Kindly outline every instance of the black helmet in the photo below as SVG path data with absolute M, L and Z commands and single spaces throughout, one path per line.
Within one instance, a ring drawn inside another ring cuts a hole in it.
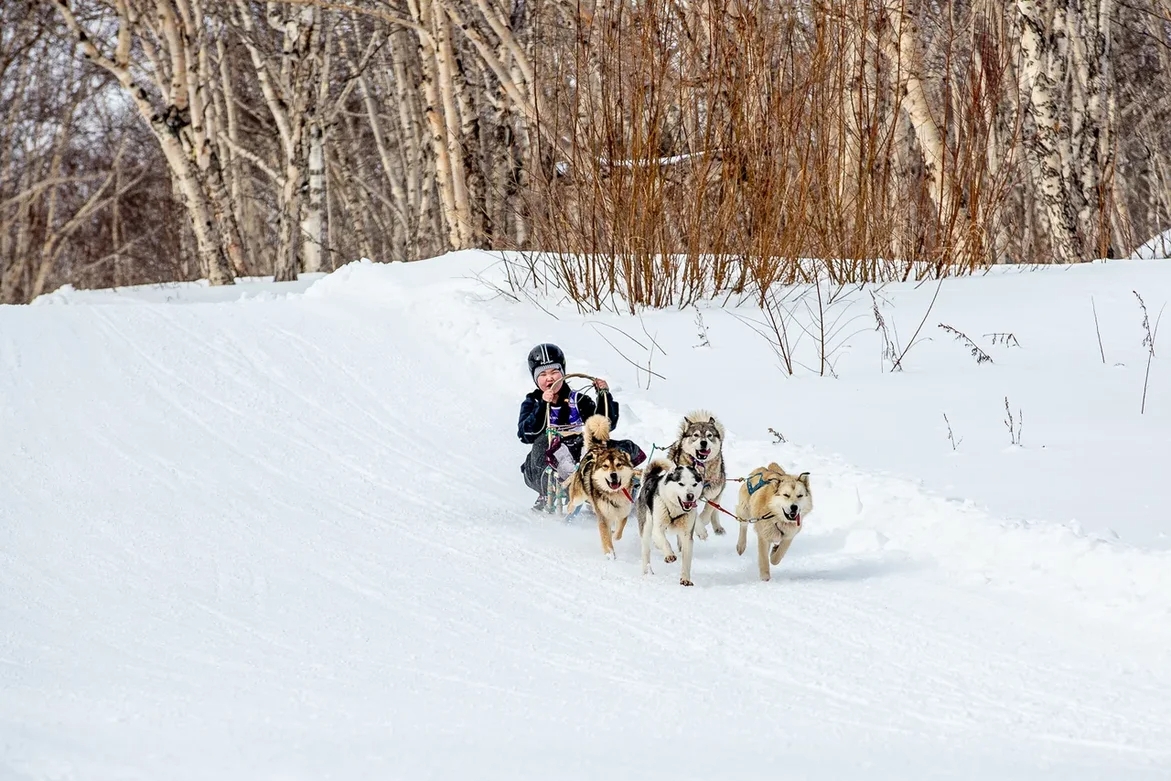
M 553 343 L 544 343 L 536 346 L 528 353 L 527 363 L 530 374 L 535 381 L 539 370 L 555 365 L 564 373 L 565 369 L 565 357 L 563 351 Z

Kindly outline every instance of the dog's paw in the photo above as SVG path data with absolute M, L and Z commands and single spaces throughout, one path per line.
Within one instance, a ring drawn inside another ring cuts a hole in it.
M 713 526 L 713 530 L 716 535 L 724 535 L 727 531 L 721 526 L 717 524 Z
M 771 577 L 769 573 L 765 573 L 760 575 L 760 580 L 765 582 L 769 581 Z
M 692 586 L 694 585 L 692 581 L 685 579 L 680 578 L 680 584 L 683 586 Z
M 708 536 L 708 533 L 705 526 L 701 524 L 697 524 L 695 528 L 695 533 L 698 538 L 702 540 L 707 540 Z
M 677 560 L 677 556 L 674 554 L 670 554 L 665 557 L 664 560 L 667 563 L 672 563 Z

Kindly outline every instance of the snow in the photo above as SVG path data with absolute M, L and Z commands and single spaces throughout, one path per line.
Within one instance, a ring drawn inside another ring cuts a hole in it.
M 1171 544 L 1166 510 L 1171 377 L 1157 337 L 1144 414 L 1139 410 L 1147 357 L 1136 290 L 1154 321 L 1171 294 L 1171 264 L 1126 260 L 943 281 L 840 291 L 829 313 L 843 326 L 829 343 L 834 376 L 819 376 L 811 291 L 790 291 L 797 366 L 786 376 L 769 344 L 746 323 L 758 310 L 715 301 L 679 311 L 583 314 L 554 295 L 520 303 L 499 293 L 501 256 L 468 251 L 413 264 L 352 263 L 331 274 L 278 285 L 255 279 L 232 290 L 189 285 L 55 292 L 26 307 L 0 307 L 0 713 L 0 778 L 27 779 L 668 779 L 754 778 L 1167 779 L 1171 769 Z M 567 522 L 529 512 L 514 416 L 529 387 L 522 356 L 544 339 L 565 347 L 572 370 L 607 377 L 622 408 L 615 435 L 666 446 L 685 411 L 710 408 L 727 424 L 730 474 L 772 461 L 811 474 L 815 509 L 770 583 L 758 582 L 753 557 L 735 555 L 735 531 L 697 543 L 692 589 L 679 588 L 675 563 L 639 574 L 637 534 L 627 533 L 606 561 L 588 514 Z M 904 347 L 921 320 L 920 338 L 892 374 L 873 315 L 874 301 Z M 994 359 L 978 364 L 938 323 L 962 330 Z M 1019 446 L 1004 426 L 1004 397 L 1024 415 Z M 995 343 L 986 334 L 1012 332 L 1019 347 Z
M 297 281 L 274 283 L 271 278 L 255 277 L 239 277 L 234 286 L 210 287 L 205 279 L 195 282 L 176 282 L 103 289 L 77 289 L 68 283 L 49 294 L 39 296 L 31 304 L 37 306 L 83 304 L 100 305 L 154 303 L 193 303 L 238 302 L 256 300 L 277 300 L 291 293 L 301 293 L 325 275 L 321 273 L 301 274 Z
M 1132 253 L 1131 258 L 1138 259 L 1166 259 L 1171 256 L 1171 229 L 1156 235 L 1141 245 Z

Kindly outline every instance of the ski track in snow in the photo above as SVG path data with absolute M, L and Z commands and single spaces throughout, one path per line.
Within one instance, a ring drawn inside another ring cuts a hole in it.
M 1171 773 L 1171 672 L 1165 595 L 1128 581 L 1122 553 L 1116 570 L 1078 572 L 1065 539 L 1037 529 L 999 528 L 972 508 L 927 495 L 905 482 L 856 471 L 832 457 L 733 438 L 731 472 L 786 455 L 815 466 L 815 512 L 770 584 L 757 581 L 753 532 L 743 558 L 734 553 L 736 525 L 721 515 L 729 534 L 696 542 L 695 588 L 683 589 L 656 551 L 651 577 L 639 575 L 637 524 L 628 525 L 615 562 L 603 560 L 591 515 L 565 523 L 529 512 L 513 428 L 518 399 L 498 361 L 519 362 L 517 346 L 537 339 L 457 294 L 465 283 L 407 287 L 402 271 L 384 289 L 348 296 L 346 273 L 325 278 L 302 297 L 219 304 L 0 308 L 0 426 L 0 627 L 0 777 L 19 779 L 558 778 L 1167 778 Z M 625 436 L 663 442 L 681 412 L 643 404 Z

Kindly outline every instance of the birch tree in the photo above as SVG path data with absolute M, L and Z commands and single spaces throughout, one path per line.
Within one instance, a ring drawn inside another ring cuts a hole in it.
M 60 43 L 61 26 L 52 8 L 34 6 L 29 14 L 9 25 L 0 39 L 0 303 L 24 303 L 62 283 L 116 279 L 118 258 L 138 257 L 133 248 L 156 240 L 164 208 L 144 216 L 128 203 L 135 225 L 123 231 L 117 209 L 130 191 L 139 190 L 152 175 L 151 162 L 140 154 L 143 141 L 139 134 L 121 132 L 125 117 L 120 101 L 109 99 L 110 77 L 81 63 Z M 167 266 L 165 261 L 154 268 L 141 268 L 148 273 Z
M 917 23 L 903 3 L 884 5 L 885 21 L 880 36 L 882 45 L 892 65 L 891 76 L 898 98 L 895 109 L 906 112 L 923 157 L 924 169 L 930 183 L 930 192 L 940 220 L 952 220 L 959 206 L 944 136 L 931 108 L 924 82 L 923 62 L 919 54 L 920 36 Z
M 841 256 L 858 268 L 878 257 L 929 258 L 940 270 L 987 235 L 989 257 L 1066 262 L 1129 251 L 1135 230 L 1150 236 L 1171 223 L 1171 29 L 1165 0 L 1123 6 L 1116 0 L 818 0 L 811 8 L 783 0 L 624 0 L 607 4 L 474 0 L 256 0 L 36 0 L 36 8 L 68 30 L 70 43 L 131 105 L 143 129 L 118 158 L 123 136 L 113 131 L 84 155 L 80 128 L 95 124 L 88 97 L 67 113 L 65 90 L 36 108 L 47 120 L 34 130 L 0 127 L 0 297 L 21 300 L 64 279 L 98 280 L 96 269 L 116 269 L 104 279 L 142 279 L 142 203 L 154 198 L 160 222 L 180 203 L 187 225 L 150 223 L 164 245 L 174 248 L 176 278 L 193 258 L 217 284 L 247 271 L 286 279 L 355 258 L 418 258 L 466 247 L 572 248 L 642 257 L 751 254 L 760 273 L 727 273 L 728 260 L 712 261 L 711 279 L 733 286 L 787 279 L 784 269 L 765 267 L 764 255 Z M 30 112 L 10 85 L 37 76 L 39 63 L 0 38 L 0 119 Z M 647 261 L 628 287 L 661 301 L 673 271 Z M 619 272 L 590 269 L 594 291 Z M 1024 127 L 1024 160 L 1015 149 Z
M 1115 0 L 1017 0 L 1022 60 L 1022 79 L 1026 88 L 1027 104 L 1035 129 L 1026 142 L 1038 196 L 1047 217 L 1054 261 L 1065 263 L 1087 260 L 1101 243 L 1098 236 L 1109 236 L 1112 216 L 1103 200 L 1103 180 L 1112 174 L 1116 104 L 1113 73 L 1110 65 L 1112 27 L 1116 18 Z
M 40 0 L 55 7 L 73 35 L 84 59 L 115 77 L 157 139 L 188 210 L 201 267 L 212 285 L 233 284 L 235 268 L 244 264 L 236 226 L 215 147 L 210 142 L 203 112 L 205 99 L 193 77 L 192 66 L 200 67 L 203 32 L 194 22 L 202 14 L 197 0 L 178 6 L 170 0 L 157 0 L 153 7 L 130 0 L 96 1 L 84 7 L 96 12 L 90 24 L 84 23 L 67 0 Z
M 316 273 L 324 270 L 325 229 L 326 219 L 325 196 L 325 133 L 323 125 L 322 111 L 329 101 L 331 69 L 330 40 L 329 28 L 325 28 L 317 37 L 323 42 L 316 55 L 319 59 L 317 70 L 317 92 L 309 118 L 306 144 L 307 182 L 307 198 L 304 205 L 301 222 L 302 246 L 302 270 L 307 273 Z
M 236 0 L 236 20 L 243 43 L 247 47 L 266 109 L 276 127 L 280 150 L 280 161 L 274 166 L 262 166 L 276 184 L 279 229 L 274 278 L 278 280 L 295 279 L 299 270 L 306 264 L 319 271 L 323 233 L 321 178 L 324 164 L 323 131 L 314 118 L 321 89 L 324 34 L 320 26 L 321 9 L 313 5 L 292 6 L 269 1 L 263 23 L 254 14 L 254 6 L 246 0 Z M 302 216 L 305 192 L 308 188 L 311 157 L 316 164 L 317 190 L 309 200 L 306 216 Z M 308 264 L 302 263 L 302 248 L 308 246 L 313 256 Z M 313 231 L 313 236 L 303 237 L 301 231 L 303 223 Z M 275 32 L 275 41 L 265 35 L 269 31 Z

